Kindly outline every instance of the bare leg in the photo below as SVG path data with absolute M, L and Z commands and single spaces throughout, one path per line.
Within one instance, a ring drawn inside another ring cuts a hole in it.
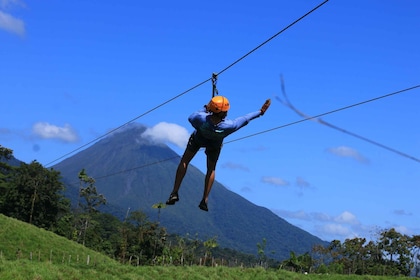
M 202 200 L 199 206 L 201 210 L 208 211 L 207 205 L 208 201 L 208 197 L 212 188 L 215 178 L 215 173 L 216 161 L 209 160 L 208 156 L 207 159 L 207 170 L 206 174 L 205 181 L 203 196 Z
M 178 166 L 175 178 L 175 180 L 173 188 L 172 193 L 177 193 L 180 187 L 187 170 L 189 164 L 193 157 L 195 156 L 196 152 L 195 153 L 188 150 L 186 150 Z

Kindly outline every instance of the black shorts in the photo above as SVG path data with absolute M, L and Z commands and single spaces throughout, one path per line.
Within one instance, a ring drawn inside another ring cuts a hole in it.
M 215 143 L 209 140 L 204 142 L 205 141 L 199 141 L 195 136 L 194 132 L 190 137 L 187 145 L 187 149 L 193 153 L 197 153 L 200 148 L 203 147 L 205 148 L 205 155 L 206 153 L 208 159 L 216 163 L 218 159 L 221 151 L 222 145 L 221 143 Z

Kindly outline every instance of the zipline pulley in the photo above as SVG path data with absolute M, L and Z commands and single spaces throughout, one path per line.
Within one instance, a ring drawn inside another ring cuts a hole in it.
M 215 97 L 213 96 L 218 95 L 218 91 L 216 86 L 217 82 L 217 75 L 218 74 L 214 73 L 212 75 L 212 97 Z

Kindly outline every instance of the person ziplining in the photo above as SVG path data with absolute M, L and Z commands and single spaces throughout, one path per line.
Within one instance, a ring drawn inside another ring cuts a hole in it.
M 215 169 L 221 150 L 224 138 L 248 124 L 252 120 L 265 114 L 271 104 L 271 100 L 267 99 L 260 110 L 249 113 L 241 117 L 234 119 L 226 119 L 230 105 L 228 99 L 223 96 L 213 96 L 213 97 L 207 105 L 201 110 L 195 112 L 189 116 L 188 120 L 195 129 L 189 139 L 187 146 L 178 166 L 176 173 L 173 189 L 166 203 L 168 205 L 174 205 L 179 199 L 178 192 L 190 162 L 197 153 L 201 147 L 205 148 L 205 153 L 207 157 L 207 170 L 204 183 L 204 190 L 202 199 L 198 207 L 204 211 L 208 211 L 208 198 L 215 179 Z

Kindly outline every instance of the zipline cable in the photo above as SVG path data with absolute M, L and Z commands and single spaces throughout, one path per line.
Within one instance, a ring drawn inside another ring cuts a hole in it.
M 275 130 L 283 128 L 301 123 L 305 121 L 312 120 L 319 118 L 319 117 L 331 114 L 348 109 L 385 98 L 415 89 L 420 88 L 420 84 L 415 86 L 407 88 L 391 93 L 371 99 L 353 104 L 320 114 L 315 116 L 309 117 L 305 117 L 304 119 L 266 130 L 243 137 L 229 141 L 223 143 L 227 144 L 256 136 L 262 134 L 274 131 Z M 149 163 L 139 166 L 119 171 L 113 173 L 95 177 L 95 180 L 103 179 L 120 174 L 151 166 L 157 164 L 178 158 L 181 156 L 176 156 Z M 396 153 L 420 163 L 420 159 L 410 155 L 403 153 Z M 381 146 L 383 144 L 377 143 Z
M 364 101 L 343 107 L 330 111 L 313 116 L 310 116 L 306 118 L 290 123 L 259 132 L 235 139 L 224 143 L 225 144 L 231 143 L 258 135 L 270 132 L 279 129 L 294 125 L 305 121 L 312 120 L 319 118 L 323 116 L 331 114 L 358 106 L 385 98 L 405 92 L 419 88 L 420 88 L 420 84 L 414 86 L 397 91 L 381 96 Z
M 208 79 L 194 86 L 187 90 L 168 100 L 158 105 L 138 116 L 113 129 L 106 133 L 92 140 L 73 150 L 54 160 L 46 164 L 46 166 L 48 166 L 55 162 L 80 150 L 85 147 L 86 147 L 107 136 L 113 133 L 127 125 L 146 115 L 159 108 L 169 103 L 183 95 L 191 91 L 207 82 L 211 80 L 211 78 Z
M 312 118 L 312 120 L 318 123 L 334 129 L 354 137 L 384 149 L 420 163 L 420 159 L 398 150 L 375 141 L 368 138 L 342 128 L 325 121 L 320 118 Z M 286 100 L 282 100 L 279 96 L 274 97 L 283 104 L 295 112 L 299 115 L 304 118 L 309 118 L 309 116 L 296 108 L 290 101 L 287 95 L 285 88 L 283 77 L 281 75 L 281 85 L 282 93 L 285 99 Z
M 282 33 L 297 23 L 316 10 L 328 2 L 330 0 L 326 0 L 320 4 L 290 24 L 275 34 L 247 53 L 229 65 L 219 72 L 216 74 L 219 75 L 227 70 L 257 50 Z
M 45 165 L 48 166 L 59 160 L 64 158 L 88 146 L 118 130 L 125 126 L 150 113 L 182 96 L 206 83 L 212 80 L 219 75 L 235 65 L 255 51 L 294 25 L 319 8 L 330 0 L 325 0 L 320 4 L 303 15 L 269 38 L 247 53 L 217 73 L 213 73 L 212 77 L 207 79 L 203 81 L 183 92 L 177 95 L 158 105 L 136 117 L 113 129 L 106 133 L 94 139 L 71 151 L 50 162 Z

